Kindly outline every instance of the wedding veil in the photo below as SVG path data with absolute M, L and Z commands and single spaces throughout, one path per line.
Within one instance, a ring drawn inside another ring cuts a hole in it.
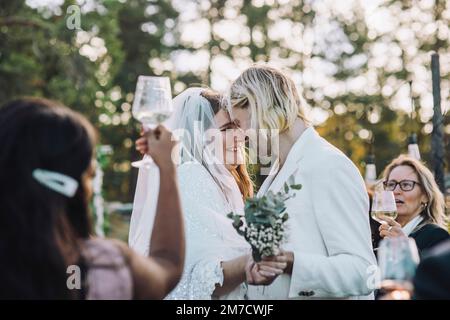
M 243 202 L 241 193 L 235 180 L 223 163 L 222 146 L 223 138 L 214 118 L 215 114 L 208 100 L 201 95 L 205 88 L 189 88 L 173 99 L 174 113 L 164 124 L 179 141 L 177 149 L 174 153 L 177 157 L 176 161 L 178 165 L 191 162 L 204 166 L 220 189 L 228 206 L 227 212 L 232 211 L 239 213 L 243 213 Z M 159 191 L 159 170 L 155 165 L 149 169 L 141 168 L 139 170 L 132 215 L 130 225 L 129 245 L 140 253 L 148 255 L 152 229 L 154 221 Z

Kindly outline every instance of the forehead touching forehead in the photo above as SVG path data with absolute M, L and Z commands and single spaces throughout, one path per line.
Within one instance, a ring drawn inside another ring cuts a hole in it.
M 216 122 L 219 127 L 220 127 L 231 122 L 231 118 L 227 110 L 226 110 L 222 108 L 216 113 L 215 118 Z
M 230 113 L 230 118 L 233 123 L 237 126 L 244 129 L 249 129 L 251 125 L 251 120 L 252 120 L 250 108 L 233 108 L 231 112 Z
M 279 70 L 266 65 L 256 65 L 245 70 L 233 83 L 231 87 L 231 103 L 235 110 L 241 108 L 250 110 L 251 120 L 251 127 L 255 128 L 279 130 L 282 132 L 288 129 L 293 125 L 297 118 L 301 118 L 305 123 L 309 123 L 304 111 L 304 101 L 302 100 L 295 84 L 291 77 Z

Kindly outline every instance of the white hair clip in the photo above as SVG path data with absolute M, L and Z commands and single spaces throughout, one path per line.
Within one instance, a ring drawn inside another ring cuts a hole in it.
M 42 169 L 35 169 L 32 174 L 35 179 L 41 184 L 56 192 L 57 192 L 71 198 L 75 195 L 78 187 L 78 182 L 73 178 L 63 174 L 55 172 Z

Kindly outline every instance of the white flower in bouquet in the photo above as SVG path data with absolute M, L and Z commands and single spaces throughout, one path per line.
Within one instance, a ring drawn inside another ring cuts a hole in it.
M 285 202 L 296 194 L 290 194 L 290 189 L 299 190 L 303 187 L 299 184 L 289 186 L 285 183 L 284 190 L 276 193 L 270 191 L 265 195 L 259 198 L 255 197 L 247 199 L 245 203 L 244 216 L 232 213 L 227 214 L 233 221 L 233 225 L 239 234 L 243 236 L 251 246 L 253 258 L 258 263 L 263 256 L 269 256 L 276 255 L 280 252 L 280 248 L 286 239 L 286 222 L 289 216 L 286 210 Z

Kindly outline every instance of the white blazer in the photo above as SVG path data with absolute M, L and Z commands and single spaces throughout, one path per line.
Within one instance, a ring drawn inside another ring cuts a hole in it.
M 296 196 L 287 201 L 288 223 L 288 241 L 283 248 L 294 252 L 294 262 L 292 276 L 285 274 L 280 276 L 269 286 L 249 286 L 248 299 L 332 299 L 336 298 L 373 299 L 373 289 L 369 280 L 376 261 L 372 248 L 369 221 L 369 201 L 363 180 L 357 168 L 342 152 L 320 137 L 313 127 L 306 129 L 291 149 L 283 166 L 276 176 L 269 176 L 264 182 L 258 194 L 261 195 L 270 190 L 276 192 L 282 189 L 284 182 L 302 184 L 302 190 L 296 191 Z

